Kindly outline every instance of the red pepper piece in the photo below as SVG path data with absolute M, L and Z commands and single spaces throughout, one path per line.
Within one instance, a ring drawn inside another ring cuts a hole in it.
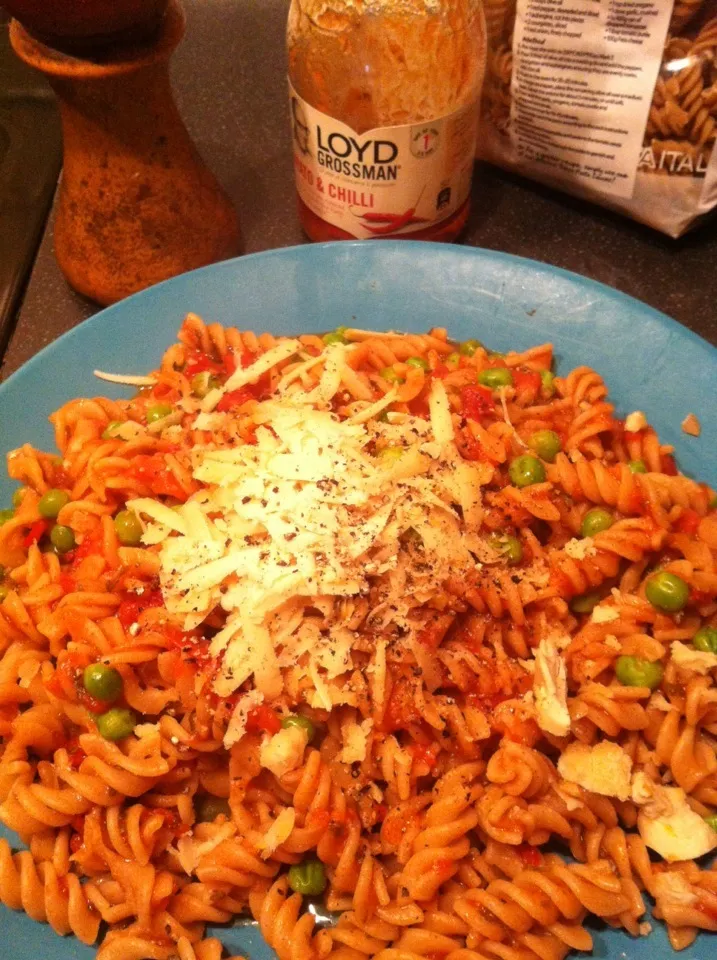
M 478 422 L 484 416 L 491 413 L 495 410 L 495 402 L 493 396 L 492 391 L 485 387 L 471 384 L 463 387 L 460 394 L 463 414 L 468 418 Z
M 273 709 L 262 703 L 248 712 L 246 728 L 247 732 L 267 732 L 271 734 L 277 733 L 281 728 L 281 723 L 279 717 Z
M 139 615 L 146 609 L 162 606 L 163 602 L 162 592 L 158 589 L 147 590 L 142 594 L 128 594 L 123 598 L 117 611 L 117 616 L 122 626 L 126 629 L 132 624 L 137 622 Z
M 542 855 L 539 849 L 527 843 L 524 843 L 515 848 L 521 860 L 526 867 L 539 867 L 542 862 Z
M 184 368 L 184 375 L 190 379 L 197 374 L 208 371 L 213 373 L 217 372 L 218 364 L 207 355 L 203 353 L 197 352 L 191 355 L 187 361 Z
M 217 412 L 227 412 L 233 409 L 241 406 L 250 400 L 255 399 L 255 395 L 251 387 L 245 386 L 236 390 L 228 392 L 222 396 L 216 408 Z
M 41 519 L 33 522 L 23 540 L 23 544 L 27 549 L 32 545 L 37 543 L 47 531 L 50 525 L 48 520 Z
M 701 520 L 700 515 L 695 511 L 691 509 L 685 509 L 675 523 L 675 529 L 682 533 L 690 535 L 694 535 L 699 527 Z
M 664 454 L 661 458 L 661 472 L 670 476 L 676 476 L 678 472 L 674 457 L 670 454 Z
M 528 390 L 537 393 L 541 385 L 541 381 L 540 374 L 534 371 L 521 371 L 515 370 L 512 372 L 514 385 L 517 391 Z
M 58 582 L 65 594 L 75 592 L 77 586 L 73 577 L 66 573 L 62 573 L 59 577 Z
M 430 769 L 437 763 L 437 755 L 440 749 L 437 744 L 421 744 L 415 743 L 410 746 L 409 751 L 412 755 L 414 761 L 418 763 L 425 763 Z
M 168 496 L 181 501 L 186 501 L 188 494 L 176 478 L 167 464 L 163 453 L 143 454 L 135 456 L 129 464 L 129 473 L 151 489 L 156 496 Z

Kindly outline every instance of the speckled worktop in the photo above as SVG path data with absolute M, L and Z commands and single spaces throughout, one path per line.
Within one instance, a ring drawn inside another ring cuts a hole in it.
M 284 68 L 284 27 L 288 0 L 184 0 L 188 19 L 187 34 L 172 63 L 177 102 L 198 147 L 235 202 L 241 214 L 246 253 L 305 242 L 295 216 Z M 485 166 L 476 168 L 473 211 L 464 242 L 542 260 L 597 279 L 661 309 L 706 338 L 717 344 L 717 275 L 717 219 L 677 242 L 612 214 Z M 50 222 L 40 249 L 14 333 L 6 354 L 1 375 L 9 374 L 49 342 L 96 311 L 96 307 L 71 292 L 61 276 L 52 255 L 52 226 Z

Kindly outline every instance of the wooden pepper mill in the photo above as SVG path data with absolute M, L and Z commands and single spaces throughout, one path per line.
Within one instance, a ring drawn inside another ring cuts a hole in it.
M 104 306 L 179 273 L 240 253 L 239 221 L 231 202 L 200 157 L 176 109 L 169 82 L 169 58 L 184 33 L 185 19 L 178 0 L 171 0 L 151 30 L 89 42 L 48 45 L 14 19 L 10 32 L 13 49 L 25 62 L 45 74 L 59 99 L 64 141 L 64 161 L 55 226 L 55 249 L 58 262 L 72 288 Z

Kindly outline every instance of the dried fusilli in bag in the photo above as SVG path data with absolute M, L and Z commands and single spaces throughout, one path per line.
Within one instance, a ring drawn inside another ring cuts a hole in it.
M 623 213 L 676 238 L 692 228 L 717 205 L 717 159 L 714 148 L 717 131 L 717 0 L 692 0 L 636 5 L 601 0 L 583 13 L 564 2 L 547 6 L 540 0 L 484 0 L 490 48 L 478 150 L 481 158 Z

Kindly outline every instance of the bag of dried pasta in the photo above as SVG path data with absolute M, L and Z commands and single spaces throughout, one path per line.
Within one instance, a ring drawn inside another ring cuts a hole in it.
M 481 158 L 621 212 L 677 238 L 693 227 L 717 205 L 717 0 L 592 0 L 590 4 L 561 0 L 483 0 L 490 46 L 478 150 Z

